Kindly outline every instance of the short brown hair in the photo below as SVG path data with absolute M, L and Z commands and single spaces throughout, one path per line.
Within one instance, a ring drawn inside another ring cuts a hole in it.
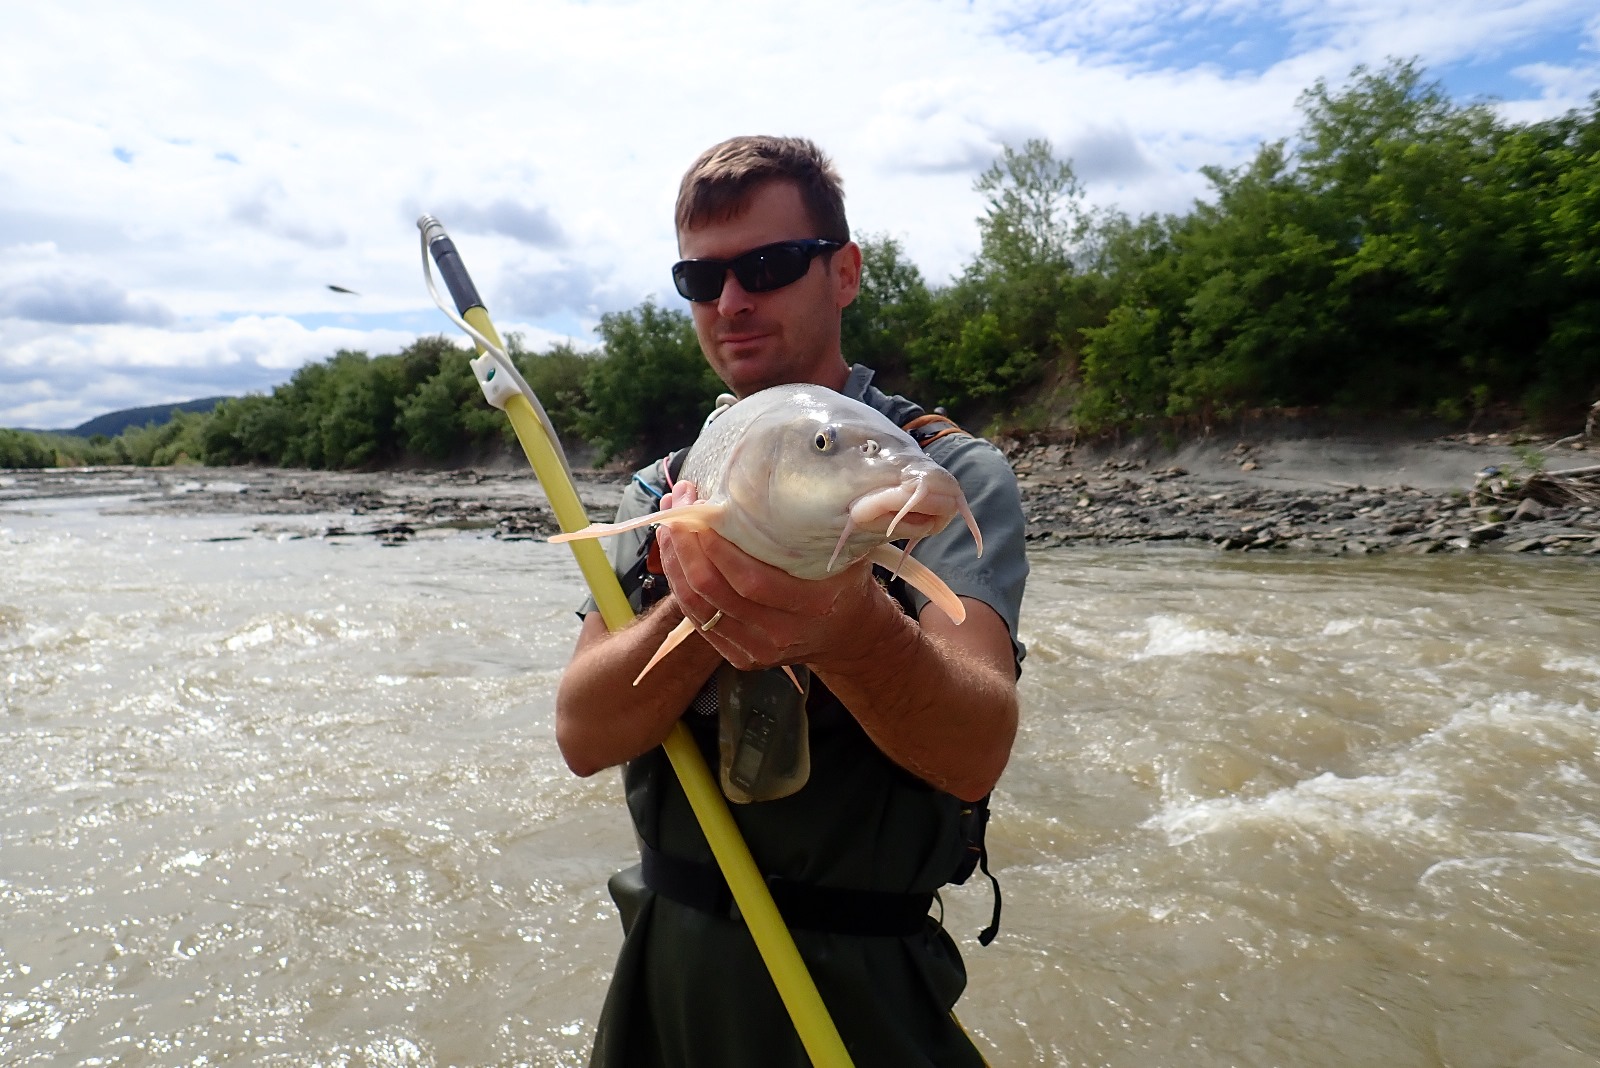
M 846 242 L 851 238 L 844 208 L 842 182 L 830 159 L 810 139 L 789 137 L 740 136 L 725 141 L 703 152 L 685 174 L 681 182 L 676 207 L 676 227 L 681 232 L 738 215 L 758 185 L 772 181 L 792 181 L 798 186 L 804 205 L 819 238 Z

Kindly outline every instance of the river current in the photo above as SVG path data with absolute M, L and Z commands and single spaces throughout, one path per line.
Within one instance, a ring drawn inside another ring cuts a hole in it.
M 277 539 L 251 534 L 248 517 L 126 515 L 115 498 L 7 502 L 0 521 L 0 1065 L 583 1065 L 621 933 L 603 882 L 634 855 L 616 773 L 576 780 L 559 761 L 552 734 L 552 698 L 575 633 L 581 581 L 565 547 L 441 531 L 388 547 L 368 539 Z M 945 922 L 964 951 L 972 981 L 957 1013 L 995 1065 L 1588 1067 L 1600 1064 L 1600 572 L 1591 561 L 1494 556 L 1325 558 L 1128 547 L 1038 554 L 1024 610 L 1023 730 L 994 802 L 989 854 L 1004 891 L 1003 932 L 990 948 L 975 941 L 992 907 L 986 879 L 945 891 Z

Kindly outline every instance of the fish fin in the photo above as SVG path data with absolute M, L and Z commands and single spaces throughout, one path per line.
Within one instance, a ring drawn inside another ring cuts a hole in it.
M 958 624 L 965 620 L 966 611 L 958 596 L 930 569 L 913 557 L 907 555 L 893 545 L 886 543 L 873 549 L 867 556 L 872 562 L 891 570 L 897 568 L 904 581 L 927 597 L 934 604 L 943 610 Z
M 696 625 L 690 618 L 684 618 L 665 638 L 633 681 L 635 687 L 655 665 L 695 631 Z
M 705 501 L 680 506 L 664 511 L 651 513 L 619 523 L 592 523 L 580 530 L 560 533 L 549 538 L 550 543 L 563 543 L 580 540 L 602 538 L 653 525 L 669 526 L 694 531 L 710 529 L 725 510 L 725 505 Z
M 976 545 L 976 555 L 981 558 L 983 554 L 983 541 L 981 532 L 973 515 L 964 497 L 958 503 L 959 510 Z

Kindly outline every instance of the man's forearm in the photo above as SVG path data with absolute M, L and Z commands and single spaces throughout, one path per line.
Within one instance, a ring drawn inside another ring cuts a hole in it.
M 684 617 L 670 596 L 617 633 L 606 633 L 596 613 L 586 619 L 582 636 L 561 682 L 556 701 L 556 731 L 558 745 L 570 769 L 578 775 L 589 775 L 635 758 L 664 741 L 678 719 L 722 658 L 696 635 L 684 640 L 635 687 L 632 681 L 671 630 Z
M 961 636 L 959 646 L 937 631 L 960 632 L 941 614 L 944 626 L 924 626 L 904 614 L 886 593 L 868 607 L 848 652 L 811 666 L 888 757 L 933 786 L 972 802 L 989 793 L 1006 765 L 1017 727 L 1018 705 L 1008 633 L 1004 623 L 986 605 L 970 600 L 968 621 L 960 626 L 977 628 Z

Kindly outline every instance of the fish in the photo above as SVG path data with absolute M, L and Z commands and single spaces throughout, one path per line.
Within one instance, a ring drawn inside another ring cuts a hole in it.
M 822 386 L 792 383 L 758 391 L 715 412 L 687 453 L 680 477 L 697 485 L 698 501 L 618 523 L 597 523 L 549 538 L 555 543 L 612 536 L 653 524 L 691 531 L 713 530 L 750 555 L 801 579 L 821 579 L 866 558 L 887 568 L 960 623 L 966 608 L 940 577 L 909 555 L 918 541 L 940 532 L 958 516 L 963 518 L 981 556 L 983 539 L 957 479 L 927 456 L 909 434 L 872 407 Z M 696 629 L 694 622 L 686 618 L 671 632 L 635 680 L 635 685 L 662 657 Z M 891 544 L 896 538 L 907 541 L 903 549 Z

